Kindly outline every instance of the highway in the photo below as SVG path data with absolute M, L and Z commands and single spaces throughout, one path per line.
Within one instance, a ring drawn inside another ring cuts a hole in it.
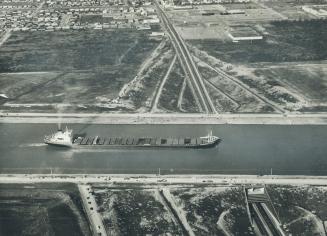
M 158 11 L 158 15 L 161 19 L 166 28 L 168 33 L 170 36 L 175 49 L 177 54 L 178 55 L 184 70 L 190 80 L 191 88 L 195 94 L 197 100 L 202 111 L 208 113 L 212 114 L 217 112 L 213 103 L 207 91 L 203 81 L 197 67 L 194 62 L 192 56 L 191 56 L 187 47 L 183 40 L 177 32 L 165 13 L 161 8 L 158 2 L 155 0 L 154 2 L 156 6 Z

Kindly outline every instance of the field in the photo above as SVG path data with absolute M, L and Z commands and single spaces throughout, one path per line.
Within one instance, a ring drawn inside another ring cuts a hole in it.
M 172 189 L 171 192 L 175 198 L 178 206 L 182 208 L 186 215 L 186 217 L 195 235 L 251 235 L 253 234 L 246 211 L 244 194 L 242 188 L 218 187 L 219 188 L 201 187 L 199 188 L 188 188 Z
M 94 193 L 107 231 L 110 235 L 130 235 L 132 231 L 136 235 L 144 235 L 148 234 L 155 235 L 184 235 L 182 228 L 189 224 L 195 235 L 225 235 L 226 232 L 232 235 L 249 235 L 253 234 L 246 211 L 244 194 L 242 187 L 219 187 L 184 185 L 186 186 L 179 185 L 165 186 L 164 189 L 170 193 L 162 195 L 160 192 L 163 186 L 159 188 L 149 185 L 115 185 L 109 186 L 97 184 L 93 186 Z M 176 217 L 182 219 L 184 213 L 186 217 L 186 221 L 179 221 Z M 168 199 L 169 204 L 163 199 Z M 170 204 L 173 202 L 177 204 Z
M 215 105 L 217 111 L 223 113 L 227 112 L 242 113 L 255 113 L 276 112 L 276 110 L 268 104 L 258 98 L 255 93 L 245 86 L 243 86 L 228 77 L 222 75 L 218 70 L 223 70 L 227 71 L 231 74 L 232 70 L 228 68 L 233 66 L 230 64 L 222 61 L 211 56 L 207 52 L 199 50 L 195 47 L 190 45 L 190 48 L 193 53 L 195 59 L 200 72 L 207 85 L 207 89 Z
M 90 231 L 86 217 L 82 205 L 78 190 L 76 186 L 72 184 L 30 184 L 26 185 L 12 184 L 1 184 L 0 199 L 0 235 L 56 235 L 60 236 L 69 235 L 90 235 Z
M 189 87 L 187 82 L 188 78 L 186 77 L 182 67 L 181 66 L 179 61 L 177 60 L 175 63 L 173 68 L 163 88 L 163 90 L 159 100 L 159 108 L 164 112 L 185 112 L 196 113 L 200 111 L 197 105 L 193 95 Z
M 181 235 L 181 229 L 176 225 L 169 212 L 163 203 L 159 195 L 158 190 L 154 189 L 143 189 L 123 187 L 109 188 L 106 186 L 95 186 L 94 189 L 98 206 L 103 219 L 106 230 L 108 235 L 149 235 L 147 234 L 156 235 Z
M 177 61 L 174 65 L 174 66 L 163 88 L 163 90 L 159 100 L 159 108 L 167 112 L 176 112 L 180 111 L 180 107 L 178 107 L 179 100 L 184 80 L 185 80 L 185 75 L 183 70 L 179 62 Z
M 261 22 L 278 21 L 286 18 L 277 12 L 270 8 L 264 7 L 259 3 L 249 2 L 251 3 L 246 3 L 232 4 L 228 3 L 203 6 L 194 5 L 193 9 L 183 10 L 168 10 L 167 13 L 169 17 L 173 20 L 177 27 L 181 27 L 181 31 L 185 30 L 189 27 L 196 26 L 225 25 L 245 23 Z M 240 10 L 244 11 L 244 14 L 228 14 L 230 15 L 222 14 L 227 10 Z M 213 13 L 210 15 L 202 15 L 208 12 Z M 205 38 L 204 34 L 202 37 Z
M 325 42 L 327 38 L 327 33 L 324 20 L 311 20 L 309 21 L 288 21 L 272 22 L 268 24 L 256 25 L 252 25 L 251 27 L 265 36 L 263 40 L 233 42 L 229 41 L 205 40 L 189 40 L 189 47 L 200 60 L 199 64 L 202 71 L 203 76 L 209 80 L 212 84 L 209 89 L 213 95 L 220 104 L 216 105 L 218 110 L 225 112 L 229 111 L 233 112 L 242 111 L 242 107 L 237 107 L 238 100 L 246 102 L 242 97 L 243 93 L 236 92 L 236 88 L 232 90 L 227 89 L 237 85 L 227 81 L 225 86 L 222 86 L 225 80 L 221 78 L 214 80 L 218 75 L 208 71 L 208 67 L 218 68 L 224 71 L 252 90 L 255 94 L 259 94 L 273 103 L 281 110 L 293 111 L 312 112 L 327 111 L 326 94 L 326 80 L 325 61 L 327 58 Z M 255 112 L 255 108 L 268 112 L 274 111 L 271 108 L 253 103 L 256 99 L 250 101 L 253 107 L 245 110 Z M 221 93 L 214 95 L 214 85 Z M 201 68 L 201 61 L 207 63 L 206 69 L 202 62 L 202 70 Z M 222 94 L 222 92 L 230 96 L 230 99 Z
M 212 183 L 190 184 L 168 184 L 166 179 L 158 178 L 157 183 L 97 183 L 92 183 L 90 193 L 95 197 L 97 212 L 101 216 L 107 235 L 185 235 L 185 230 L 191 231 L 196 235 L 255 235 L 247 214 L 243 185 L 219 185 Z M 89 223 L 85 213 L 77 186 L 73 184 L 63 183 L 37 184 L 1 184 L 0 199 L 0 235 L 91 235 Z M 325 235 L 327 224 L 327 188 L 316 186 L 293 186 L 267 185 L 266 187 L 277 215 L 277 219 L 281 222 L 281 226 L 286 234 L 299 235 Z M 128 176 L 123 180 L 129 180 Z
M 291 19 L 301 20 L 305 19 L 308 20 L 312 19 L 316 19 L 316 17 L 311 14 L 307 13 L 301 9 L 302 6 L 307 5 L 317 5 L 324 4 L 324 2 L 319 0 L 302 0 L 300 1 L 265 1 L 264 5 L 271 8 L 285 16 Z
M 191 40 L 192 44 L 198 46 L 196 47 L 207 52 L 211 55 L 224 61 L 235 64 L 243 64 L 265 62 L 285 62 L 323 60 L 327 59 L 327 46 L 325 42 L 327 38 L 327 31 L 324 20 L 314 20 L 310 21 L 293 22 L 289 21 L 273 22 L 269 24 L 264 24 L 258 28 L 258 31 L 264 34 L 264 40 L 253 41 L 241 41 L 237 43 L 229 42 L 220 43 L 216 41 L 210 40 L 203 41 Z
M 7 95 L 10 100 L 2 100 L 2 110 L 9 112 L 93 112 L 97 113 L 106 112 L 149 112 L 154 105 L 154 99 L 161 81 L 165 76 L 174 56 L 174 52 L 171 43 L 165 38 L 161 39 L 148 37 L 147 33 L 134 30 L 121 30 L 105 31 L 87 30 L 81 31 L 37 32 L 27 33 L 17 32 L 12 35 L 0 49 L 0 92 Z M 198 108 L 192 93 L 185 80 L 184 71 L 177 60 L 164 86 L 158 104 L 159 112 L 198 112 Z
M 301 64 L 299 65 L 290 65 L 271 67 L 264 67 L 260 69 L 259 68 L 254 70 L 256 76 L 265 78 L 268 84 L 275 85 L 287 88 L 294 96 L 297 96 L 298 100 L 302 100 L 304 104 L 302 110 L 312 111 L 316 110 L 325 111 L 327 110 L 326 104 L 327 106 L 327 72 L 325 64 Z M 293 102 L 296 98 L 291 95 L 284 94 L 287 96 L 282 98 L 283 100 L 289 102 Z
M 266 106 L 263 102 L 259 100 L 248 91 L 232 81 L 220 75 L 209 67 L 208 65 L 199 63 L 198 67 L 203 76 L 207 81 L 207 87 L 211 95 L 214 99 L 217 110 L 221 112 L 259 112 L 257 113 L 268 111 L 273 111 L 273 109 Z
M 143 68 L 144 59 L 151 55 L 160 42 L 156 39 L 151 39 L 144 33 L 138 31 L 128 30 L 102 31 L 89 30 L 83 31 L 40 32 L 24 33 L 14 33 L 0 49 L 0 82 L 1 92 L 6 94 L 10 99 L 4 108 L 10 111 L 28 108 L 32 111 L 56 111 L 58 106 L 67 110 L 80 112 L 87 111 L 113 111 L 118 110 L 131 111 L 138 106 L 137 99 L 145 103 L 146 98 L 133 98 L 131 103 L 127 102 L 117 101 L 120 91 L 124 85 L 130 83 L 141 70 L 144 74 L 148 73 L 148 77 L 158 73 L 157 80 L 164 73 L 150 67 Z M 147 88 L 143 89 L 147 97 L 155 89 L 147 84 Z M 168 45 L 160 49 L 159 56 L 170 50 Z M 165 60 L 163 57 L 156 60 Z M 14 104 L 23 104 L 18 106 Z
M 292 235 L 325 235 L 327 228 L 327 189 L 323 187 L 295 187 L 291 186 L 287 187 L 277 186 L 269 186 L 268 190 L 273 203 L 279 215 L 280 220 L 285 230 Z
M 152 54 L 145 62 L 135 78 L 121 89 L 119 96 L 123 98 L 125 103 L 132 103 L 138 112 L 144 112 L 148 111 L 152 108 L 154 100 L 155 95 L 157 92 L 160 82 L 165 76 L 169 66 L 172 62 L 174 53 L 171 45 L 168 41 L 163 41 L 160 48 L 159 45 L 157 52 Z
M 20 32 L 14 33 L 0 49 L 0 72 L 26 72 L 49 71 L 94 70 L 99 69 L 103 70 L 116 66 L 121 66 L 121 69 L 132 69 L 137 70 L 137 66 L 142 60 L 158 42 L 154 40 L 150 40 L 145 34 L 138 32 L 125 30 L 107 31 L 85 30 L 87 31 L 68 31 L 46 32 L 36 32 L 26 33 Z
M 181 110 L 185 112 L 196 113 L 200 112 L 199 111 L 199 108 L 196 101 L 194 97 L 191 89 L 189 85 L 187 84 L 186 83 L 185 89 L 183 93 L 183 95 L 181 105 Z
M 64 112 L 91 113 L 200 113 L 198 100 L 178 58 L 174 63 L 175 51 L 167 32 L 162 36 L 150 36 L 151 31 L 165 31 L 159 24 L 152 27 L 150 31 L 131 29 L 78 30 L 14 32 L 0 48 L 0 94 L 4 94 L 0 100 L 0 109 L 4 112 L 41 112 L 60 113 Z M 165 12 L 187 45 L 196 63 L 209 95 L 218 113 L 282 113 L 327 112 L 326 87 L 327 34 L 326 19 L 318 19 L 305 13 L 300 7 L 319 3 L 315 0 L 291 1 L 286 2 L 269 2 L 231 3 L 194 5 L 192 9 L 176 10 L 168 7 Z M 256 35 L 264 38 L 256 40 L 232 40 L 230 34 L 237 35 L 235 29 L 247 29 L 244 36 Z M 81 18 L 83 22 L 98 21 L 98 16 L 86 15 Z

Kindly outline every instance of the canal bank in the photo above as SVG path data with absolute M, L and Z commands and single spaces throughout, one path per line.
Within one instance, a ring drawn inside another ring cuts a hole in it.
M 327 113 L 294 113 L 276 114 L 246 113 L 232 114 L 234 113 L 214 114 L 203 114 L 197 113 L 193 114 L 187 113 L 137 113 L 133 114 L 125 113 L 57 113 L 12 113 L 0 112 L 0 123 L 58 123 L 63 121 L 70 124 L 83 124 L 87 123 L 98 124 L 177 124 L 209 124 L 213 125 L 222 124 L 256 124 L 279 125 L 327 125 Z

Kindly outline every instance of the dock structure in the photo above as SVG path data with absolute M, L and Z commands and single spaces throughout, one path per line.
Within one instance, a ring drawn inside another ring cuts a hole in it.
M 286 236 L 282 229 L 280 222 L 278 219 L 277 214 L 274 209 L 272 203 L 265 187 L 258 187 L 256 188 L 248 188 L 244 191 L 246 199 L 247 209 L 250 222 L 254 229 L 257 235 L 278 236 Z

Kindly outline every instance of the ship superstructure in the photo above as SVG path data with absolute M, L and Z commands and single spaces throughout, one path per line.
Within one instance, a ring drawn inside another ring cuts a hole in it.
M 130 147 L 134 148 L 143 147 L 147 148 L 150 147 L 160 147 L 183 148 L 209 148 L 218 145 L 220 138 L 216 136 L 213 136 L 211 131 L 207 136 L 202 137 L 198 137 L 174 138 L 150 137 L 102 137 L 96 136 L 72 137 L 72 130 L 68 130 L 67 126 L 65 131 L 59 130 L 54 134 L 50 136 L 46 136 L 44 142 L 50 145 L 73 147 L 116 147 L 114 148 L 123 147 Z
M 60 129 L 55 133 L 51 135 L 45 136 L 44 141 L 46 144 L 60 146 L 68 147 L 72 147 L 73 146 L 72 139 L 72 130 L 67 128 L 64 131 Z

